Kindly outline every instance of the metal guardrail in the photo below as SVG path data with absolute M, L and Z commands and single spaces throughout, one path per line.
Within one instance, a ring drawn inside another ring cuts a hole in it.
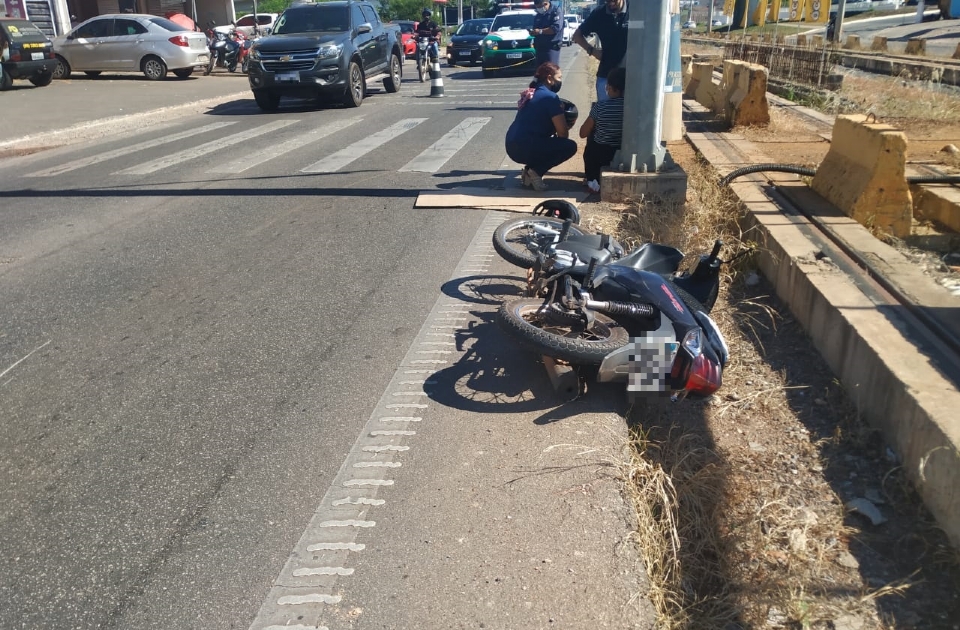
M 723 46 L 723 60 L 739 60 L 766 66 L 771 77 L 791 82 L 820 88 L 826 86 L 826 77 L 832 73 L 833 68 L 841 63 L 840 51 L 828 48 L 807 49 L 779 44 L 769 44 L 745 42 L 729 42 Z

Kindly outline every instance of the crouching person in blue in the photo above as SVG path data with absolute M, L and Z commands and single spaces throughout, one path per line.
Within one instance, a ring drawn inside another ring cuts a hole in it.
M 571 158 L 577 152 L 577 143 L 570 138 L 564 108 L 557 94 L 562 84 L 561 69 L 555 64 L 547 62 L 537 68 L 533 82 L 521 95 L 515 119 L 507 131 L 505 143 L 506 152 L 512 160 L 524 165 L 521 175 L 522 184 L 540 192 L 548 188 L 542 178 L 548 171 Z

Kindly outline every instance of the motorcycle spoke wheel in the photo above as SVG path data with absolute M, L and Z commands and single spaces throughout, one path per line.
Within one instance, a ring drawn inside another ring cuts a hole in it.
M 547 226 L 559 232 L 562 228 L 563 221 L 544 217 L 532 218 L 511 219 L 498 226 L 493 235 L 493 246 L 500 256 L 510 263 L 522 268 L 529 268 L 533 266 L 536 259 L 536 252 L 539 247 L 547 238 L 538 234 L 533 228 L 538 225 Z M 583 235 L 582 231 L 571 225 L 569 235 Z
M 523 345 L 538 353 L 579 365 L 599 365 L 608 354 L 629 343 L 629 334 L 624 328 L 605 315 L 596 312 L 593 327 L 588 331 L 582 322 L 552 315 L 545 316 L 542 311 L 543 301 L 536 299 L 517 299 L 503 303 L 498 312 L 498 321 L 506 333 L 513 337 Z

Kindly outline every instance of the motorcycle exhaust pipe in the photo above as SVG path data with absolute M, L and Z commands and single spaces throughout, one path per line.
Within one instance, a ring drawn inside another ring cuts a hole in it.
M 585 301 L 585 307 L 611 315 L 617 315 L 644 318 L 653 316 L 657 311 L 655 307 L 649 304 L 637 303 L 623 303 L 619 302 L 588 300 Z

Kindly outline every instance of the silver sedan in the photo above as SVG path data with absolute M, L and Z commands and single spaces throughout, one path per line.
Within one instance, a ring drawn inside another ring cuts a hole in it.
M 150 80 L 162 80 L 170 69 L 179 78 L 189 77 L 195 67 L 204 66 L 209 62 L 209 51 L 205 34 L 193 31 L 160 16 L 141 14 L 99 15 L 80 24 L 69 33 L 54 40 L 54 51 L 58 62 L 54 74 L 55 78 L 68 78 L 73 71 L 81 71 L 90 76 L 96 76 L 103 72 L 120 72 L 141 71 Z

